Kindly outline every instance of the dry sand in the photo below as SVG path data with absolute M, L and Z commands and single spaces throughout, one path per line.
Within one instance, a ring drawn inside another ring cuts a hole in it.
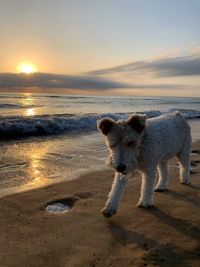
M 200 171 L 200 154 L 194 154 L 191 159 L 197 162 L 197 166 L 192 175 L 192 186 L 185 186 L 180 184 L 178 178 L 178 169 L 173 160 L 170 170 L 170 179 L 169 190 L 164 193 L 155 193 L 154 208 L 148 209 L 140 209 L 135 206 L 139 197 L 141 179 L 135 178 L 130 180 L 123 197 L 117 214 L 110 219 L 104 218 L 99 211 L 104 205 L 112 180 L 112 171 L 93 172 L 74 181 L 56 184 L 32 191 L 5 197 L 0 200 L 0 266 L 27 267 L 41 267 L 45 266 L 60 267 L 68 267 L 81 266 L 85 267 L 100 266 L 167 266 L 179 266 L 183 267 L 192 266 L 200 267 Z M 51 200 L 69 198 L 74 205 L 69 212 L 61 214 L 50 214 L 45 211 L 46 204 Z M 200 149 L 200 141 L 193 146 L 194 149 Z

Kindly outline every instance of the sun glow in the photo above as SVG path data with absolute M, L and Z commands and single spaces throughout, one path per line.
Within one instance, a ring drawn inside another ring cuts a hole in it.
M 17 67 L 17 71 L 21 73 L 30 74 L 38 71 L 38 70 L 37 66 L 33 63 L 31 62 L 25 61 L 20 63 L 19 63 Z

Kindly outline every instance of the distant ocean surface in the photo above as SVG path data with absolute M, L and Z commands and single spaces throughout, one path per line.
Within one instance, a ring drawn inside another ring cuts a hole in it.
M 137 97 L 131 96 L 123 97 L 81 96 L 14 93 L 0 93 L 0 196 L 26 189 L 31 189 L 55 182 L 77 178 L 80 174 L 88 171 L 106 168 L 105 161 L 108 154 L 102 137 L 98 132 L 96 128 L 96 120 L 108 115 L 114 119 L 122 119 L 127 118 L 129 114 L 136 112 L 141 113 L 146 113 L 148 117 L 152 117 L 178 110 L 188 119 L 197 138 L 199 138 L 200 120 L 200 98 L 162 97 Z
M 96 96 L 51 95 L 17 94 L 14 93 L 10 94 L 0 94 L 0 136 L 4 138 L 21 138 L 29 136 L 37 136 L 79 133 L 88 133 L 96 130 L 96 120 L 108 115 L 114 119 L 127 118 L 128 114 L 136 112 L 142 113 L 146 113 L 148 117 L 153 117 L 176 110 L 181 111 L 185 118 L 189 119 L 200 118 L 200 98 L 156 97 L 116 97 L 106 96 L 108 97 Z

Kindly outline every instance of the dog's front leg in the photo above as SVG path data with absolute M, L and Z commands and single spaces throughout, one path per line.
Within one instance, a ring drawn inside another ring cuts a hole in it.
M 153 201 L 154 183 L 156 175 L 156 168 L 151 168 L 151 170 L 149 170 L 143 173 L 142 176 L 142 183 L 140 197 L 139 201 L 137 205 L 139 207 L 148 208 L 152 206 L 153 206 Z
M 115 172 L 115 175 L 111 190 L 109 193 L 107 201 L 104 208 L 101 211 L 105 217 L 110 217 L 115 214 L 116 214 L 119 203 L 123 192 L 126 185 L 127 181 L 126 177 L 124 175 L 117 172 Z

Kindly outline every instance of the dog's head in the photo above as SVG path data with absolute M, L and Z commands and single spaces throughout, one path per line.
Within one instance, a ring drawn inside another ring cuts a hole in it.
M 106 117 L 97 122 L 97 126 L 101 133 L 105 136 L 106 142 L 110 152 L 110 162 L 113 167 L 117 171 L 121 173 L 126 174 L 136 169 L 138 164 L 137 157 L 139 152 L 139 148 L 145 128 L 146 120 L 146 115 L 136 114 L 132 114 L 127 120 L 123 120 L 115 121 L 110 118 Z

